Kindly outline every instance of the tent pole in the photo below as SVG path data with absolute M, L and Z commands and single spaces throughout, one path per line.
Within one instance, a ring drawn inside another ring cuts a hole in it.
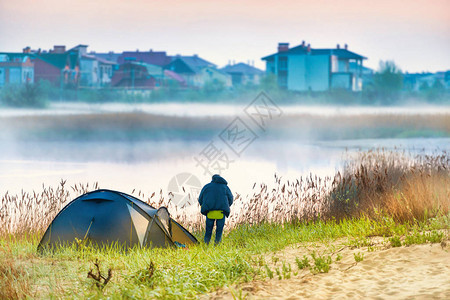
M 94 218 L 92 218 L 92 219 L 86 233 L 83 239 L 83 242 L 85 240 L 89 232 L 91 226 L 94 220 Z

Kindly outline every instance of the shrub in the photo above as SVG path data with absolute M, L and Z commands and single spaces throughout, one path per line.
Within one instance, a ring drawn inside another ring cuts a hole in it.
M 3 105 L 11 107 L 21 107 L 42 108 L 46 106 L 47 104 L 46 96 L 40 83 L 32 83 L 34 84 L 16 85 L 12 85 L 6 86 L 3 90 L 1 94 L 1 101 Z

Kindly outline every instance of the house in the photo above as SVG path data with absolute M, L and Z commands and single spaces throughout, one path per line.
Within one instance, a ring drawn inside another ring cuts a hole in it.
M 38 52 L 34 54 L 32 60 L 34 63 L 34 69 L 35 81 L 45 80 L 57 86 L 64 85 L 78 86 L 80 77 L 80 60 L 78 51 L 73 50 L 71 51 L 66 51 L 65 46 L 54 46 L 54 48 L 48 52 Z
M 113 75 L 116 70 L 119 70 L 119 65 L 130 62 L 143 63 L 154 66 L 154 67 L 146 66 L 151 75 L 155 78 L 157 86 L 164 75 L 163 67 L 171 62 L 170 56 L 167 56 L 166 52 L 160 51 L 155 51 L 151 50 L 147 52 L 138 51 L 138 50 L 136 51 L 126 51 L 122 53 L 116 53 L 111 51 L 107 53 L 102 53 L 90 52 L 89 55 L 96 57 L 99 63 L 99 76 L 102 86 L 110 83 Z
M 78 55 L 79 65 L 80 69 L 79 74 L 80 72 L 80 84 L 79 82 L 80 87 L 99 87 L 99 65 L 97 60 L 95 56 L 89 55 L 88 56 L 87 51 L 88 45 L 80 44 L 72 48 L 66 52 L 71 53 Z
M 256 68 L 248 64 L 242 63 L 236 63 L 238 64 L 228 65 L 220 70 L 224 72 L 231 76 L 233 86 L 238 86 L 251 84 L 258 85 L 262 76 L 264 75 L 264 71 Z
M 374 70 L 365 66 L 361 65 L 360 65 L 356 62 L 352 61 L 354 62 L 350 62 L 349 65 L 350 72 L 355 73 L 356 73 L 360 72 L 363 86 L 373 83 L 373 80 Z
M 168 65 L 172 60 L 170 56 L 167 56 L 166 52 L 162 51 L 155 51 L 151 50 L 147 52 L 143 52 L 138 50 L 136 51 L 125 51 L 118 57 L 117 62 L 118 64 L 122 64 L 128 61 L 132 60 L 137 62 L 149 64 L 158 66 L 162 67 Z
M 88 85 L 93 86 L 101 87 L 108 86 L 111 82 L 112 77 L 114 72 L 118 67 L 118 60 L 121 54 L 119 53 L 115 53 L 111 51 L 107 53 L 97 53 L 93 51 L 89 53 L 86 51 L 82 51 L 84 52 L 81 59 L 82 69 L 82 73 L 86 79 Z M 97 80 L 93 80 L 96 76 Z M 83 45 L 79 45 L 78 47 Z
M 295 47 L 289 48 L 289 43 L 278 43 L 278 52 L 262 58 L 266 63 L 266 73 L 276 75 L 279 88 L 295 91 L 324 91 L 336 88 L 341 88 L 353 91 L 360 91 L 362 88 L 362 64 L 365 57 L 348 50 L 347 44 L 342 49 L 338 44 L 336 48 L 318 49 L 314 49 L 308 44 L 303 43 Z M 357 63 L 355 70 L 350 69 L 350 63 Z
M 9 84 L 17 84 L 34 83 L 34 63 L 32 62 L 30 54 L 28 53 L 0 53 L 0 87 Z
M 107 61 L 112 62 L 118 65 L 119 63 L 118 64 L 119 57 L 123 54 L 119 53 L 116 53 L 112 51 L 105 53 L 98 53 L 94 51 L 92 51 L 88 54 L 97 57 L 98 59 L 102 59 Z
M 101 58 L 102 57 L 95 57 L 98 62 L 98 66 L 99 70 L 98 74 L 99 82 L 100 86 L 106 86 L 110 84 L 113 75 L 114 69 L 118 68 L 118 64 L 116 62 Z
M 173 86 L 177 86 L 182 88 L 186 88 L 187 86 L 186 80 L 180 75 L 172 71 L 168 70 L 164 70 L 164 80 L 163 85 L 166 86 L 170 87 Z
M 99 66 L 99 62 L 95 56 L 87 55 L 82 55 L 80 58 L 80 86 L 85 87 L 99 87 L 100 85 Z
M 111 81 L 113 73 L 114 68 L 117 64 L 116 62 L 108 60 L 99 54 L 95 55 L 87 52 L 88 45 L 80 44 L 68 50 L 69 53 L 77 54 L 78 56 L 80 68 L 80 87 L 101 87 L 109 85 Z M 113 59 L 113 57 L 109 54 Z
M 448 71 L 446 72 L 440 72 L 425 74 L 416 78 L 416 83 L 414 87 L 414 90 L 419 90 L 425 88 L 430 88 L 434 86 L 439 86 L 443 88 L 444 89 L 449 89 L 450 87 L 450 72 Z
M 112 87 L 132 89 L 142 89 L 146 90 L 155 88 L 156 84 L 156 79 L 150 75 L 146 64 L 132 61 L 120 64 L 118 71 L 114 72 L 111 82 Z
M 230 75 L 224 72 L 217 69 L 216 65 L 199 57 L 198 55 L 188 56 L 183 56 L 179 55 L 172 57 L 172 62 L 164 68 L 180 75 L 184 78 L 186 82 L 189 87 L 200 88 L 204 86 L 208 82 L 222 82 L 225 87 L 231 87 L 232 83 Z

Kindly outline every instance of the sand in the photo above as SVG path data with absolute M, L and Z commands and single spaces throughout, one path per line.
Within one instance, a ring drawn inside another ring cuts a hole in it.
M 222 289 L 208 295 L 207 298 L 214 299 L 238 299 L 246 297 L 246 299 L 405 299 L 450 299 L 450 250 L 449 243 L 414 245 L 407 247 L 389 248 L 379 239 L 374 239 L 376 251 L 370 251 L 366 248 L 351 249 L 341 242 L 326 246 L 322 245 L 297 246 L 288 248 L 282 251 L 264 256 L 266 261 L 273 267 L 278 266 L 281 270 L 282 261 L 291 264 L 293 270 L 298 271 L 294 257 L 301 257 L 314 249 L 325 254 L 330 247 L 335 249 L 332 257 L 335 258 L 338 253 L 342 256 L 341 260 L 332 264 L 329 273 L 312 274 L 309 270 L 303 270 L 289 279 L 278 280 L 276 273 L 274 278 L 263 281 L 256 281 Z M 360 253 L 364 253 L 363 261 L 355 263 L 354 253 Z M 273 264 L 273 257 L 277 257 L 280 260 Z

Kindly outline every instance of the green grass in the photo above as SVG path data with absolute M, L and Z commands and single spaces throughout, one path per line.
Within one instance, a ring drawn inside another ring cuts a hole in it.
M 270 254 L 289 245 L 313 242 L 326 244 L 340 238 L 347 238 L 351 240 L 360 240 L 377 235 L 388 237 L 395 236 L 406 236 L 405 244 L 428 242 L 440 242 L 444 236 L 435 230 L 449 227 L 450 219 L 448 215 L 423 222 L 397 224 L 389 216 L 376 221 L 366 218 L 337 221 L 285 224 L 264 224 L 252 226 L 241 226 L 229 232 L 220 246 L 207 246 L 202 243 L 188 249 L 132 249 L 126 252 L 113 247 L 98 249 L 86 247 L 77 250 L 73 247 L 63 247 L 58 251 L 41 255 L 36 252 L 39 236 L 7 236 L 0 239 L 0 298 L 118 298 L 143 299 L 141 298 L 176 299 L 194 298 L 219 288 L 253 280 L 273 278 L 286 279 L 298 273 L 292 270 L 291 265 Z M 333 260 L 330 255 L 313 253 L 296 261 L 298 269 L 309 268 L 312 273 L 327 273 Z M 105 278 L 111 268 L 112 278 L 104 287 L 95 280 L 87 277 L 89 270 L 96 270 L 94 264 L 99 261 L 99 271 Z M 275 269 L 271 269 L 268 264 L 275 265 Z

